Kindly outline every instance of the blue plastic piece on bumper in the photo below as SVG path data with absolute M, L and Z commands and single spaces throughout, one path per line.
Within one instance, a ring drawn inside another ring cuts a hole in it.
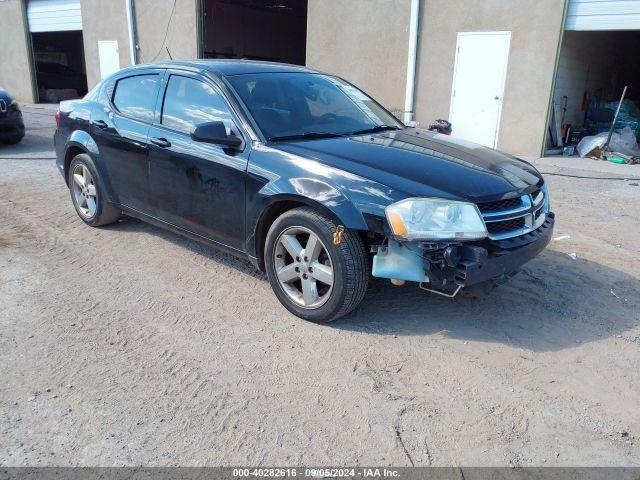
M 388 245 L 379 249 L 378 253 L 374 256 L 373 261 L 372 275 L 376 277 L 403 280 L 417 282 L 427 282 L 428 278 L 425 272 L 423 258 L 417 253 L 395 241 L 389 240 Z

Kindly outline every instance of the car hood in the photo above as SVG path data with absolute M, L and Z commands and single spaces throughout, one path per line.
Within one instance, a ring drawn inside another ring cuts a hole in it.
M 512 156 L 473 143 L 421 129 L 409 128 L 399 131 L 390 131 L 367 135 L 274 143 L 273 147 L 298 156 L 309 158 L 403 192 L 410 196 L 431 196 L 470 201 L 492 201 L 513 196 L 517 193 L 528 193 L 542 183 L 542 177 L 533 166 Z

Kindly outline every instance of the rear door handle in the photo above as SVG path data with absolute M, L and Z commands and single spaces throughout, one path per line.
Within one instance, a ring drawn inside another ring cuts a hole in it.
M 162 137 L 158 138 L 151 138 L 150 141 L 153 144 L 162 148 L 166 148 L 171 147 L 171 142 L 170 142 L 165 138 Z
M 92 125 L 97 127 L 103 129 L 108 127 L 107 123 L 103 120 L 97 120 L 92 122 Z

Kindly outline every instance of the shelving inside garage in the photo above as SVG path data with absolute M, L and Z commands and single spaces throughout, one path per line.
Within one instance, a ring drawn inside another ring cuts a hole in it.
M 561 147 L 574 146 L 582 136 L 597 134 L 610 127 L 613 113 L 609 111 L 619 100 L 624 87 L 628 87 L 625 102 L 623 106 L 624 119 L 616 123 L 616 131 L 628 125 L 640 136 L 640 39 L 640 0 L 569 0 L 565 26 L 556 74 L 551 116 L 547 132 L 547 153 L 560 153 Z

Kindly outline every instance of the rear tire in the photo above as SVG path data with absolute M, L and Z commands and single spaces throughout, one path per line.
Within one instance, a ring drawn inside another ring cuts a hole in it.
M 333 240 L 337 226 L 335 222 L 309 207 L 301 207 L 286 212 L 273 223 L 267 235 L 265 245 L 265 264 L 268 277 L 275 294 L 285 308 L 298 317 L 315 322 L 331 322 L 349 313 L 360 305 L 367 289 L 370 273 L 369 259 L 362 241 L 354 231 L 346 230 L 342 233 L 340 242 L 336 245 Z
M 96 227 L 116 222 L 121 216 L 121 210 L 108 203 L 106 199 L 104 185 L 92 160 L 88 154 L 78 154 L 72 161 L 69 167 L 68 174 L 68 183 L 74 208 L 83 222 L 93 227 Z

